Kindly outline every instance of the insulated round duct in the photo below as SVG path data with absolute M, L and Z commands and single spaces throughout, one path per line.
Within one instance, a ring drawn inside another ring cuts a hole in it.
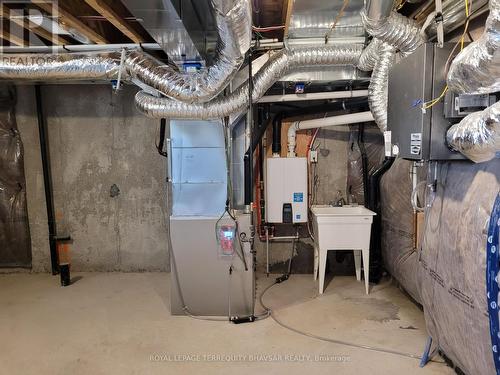
M 310 66 L 331 65 L 357 65 L 362 49 L 361 45 L 348 46 L 308 48 L 303 48 L 291 50 L 285 49 L 274 54 L 258 72 L 253 79 L 252 101 L 256 101 L 263 96 L 276 80 L 293 70 Z M 207 103 L 189 104 L 165 98 L 154 97 L 144 92 L 139 92 L 136 96 L 136 107 L 148 117 L 162 118 L 217 119 L 245 109 L 249 101 L 249 86 L 248 82 L 226 97 L 219 97 Z

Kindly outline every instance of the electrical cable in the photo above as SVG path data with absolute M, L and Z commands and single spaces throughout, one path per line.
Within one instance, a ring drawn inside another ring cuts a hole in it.
M 462 51 L 464 47 L 464 39 L 468 32 L 469 22 L 470 24 L 470 17 L 480 9 L 477 10 L 471 14 L 469 14 L 469 5 L 468 0 L 464 0 L 465 2 L 465 7 L 466 19 L 463 32 L 461 36 L 451 51 L 445 64 L 445 75 L 447 75 L 448 69 L 449 64 L 454 53 L 459 44 Z M 423 103 L 422 108 L 424 110 L 429 109 L 440 101 L 445 95 L 448 90 L 448 85 L 446 85 L 442 92 L 438 97 L 431 100 Z

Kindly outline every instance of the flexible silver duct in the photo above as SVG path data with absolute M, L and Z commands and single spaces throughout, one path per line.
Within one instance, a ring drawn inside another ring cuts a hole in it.
M 396 51 L 394 47 L 386 43 L 381 43 L 379 50 L 379 57 L 374 67 L 372 74 L 368 91 L 368 100 L 369 106 L 374 118 L 375 122 L 382 132 L 386 131 L 387 127 L 387 114 L 388 92 L 388 80 L 389 70 L 394 61 Z
M 415 22 L 395 12 L 392 12 L 389 17 L 371 18 L 368 16 L 370 13 L 368 8 L 361 11 L 361 16 L 367 32 L 374 37 L 393 46 L 403 53 L 411 53 L 423 43 L 425 42 L 420 33 L 420 29 Z
M 498 102 L 482 111 L 473 113 L 462 119 L 460 123 L 453 125 L 447 132 L 447 142 L 451 148 L 461 153 L 471 160 L 477 163 L 487 161 L 493 159 L 500 150 L 500 102 Z
M 490 0 L 490 13 L 486 21 L 484 31 L 480 38 L 469 45 L 461 51 L 453 61 L 450 67 L 447 79 L 448 87 L 453 91 L 459 93 L 490 93 L 500 91 L 500 0 Z
M 56 55 L 44 54 L 3 54 L 0 58 L 0 79 L 17 81 L 28 80 L 98 80 L 103 79 L 108 80 L 117 78 L 120 67 L 120 52 L 113 52 L 111 53 L 87 54 L 72 54 L 72 53 Z
M 263 96 L 276 80 L 293 70 L 309 66 L 330 65 L 356 65 L 362 50 L 362 46 L 353 45 L 348 46 L 308 48 L 304 49 L 282 50 L 273 55 L 256 74 L 253 80 L 252 100 L 256 101 Z M 161 118 L 218 119 L 243 110 L 247 107 L 249 100 L 249 86 L 248 82 L 226 97 L 220 97 L 206 103 L 185 103 L 165 98 L 154 97 L 144 92 L 139 92 L 136 96 L 136 107 L 148 117 Z
M 366 46 L 362 52 L 358 63 L 357 68 L 363 71 L 372 71 L 378 59 L 380 54 L 380 49 L 383 43 L 379 39 L 373 38 L 371 42 Z
M 206 68 L 194 73 L 178 72 L 173 67 L 163 64 L 159 61 L 149 56 L 139 52 L 135 52 L 128 55 L 125 61 L 125 66 L 129 75 L 156 89 L 171 98 L 186 102 L 206 102 L 218 95 L 229 83 L 244 61 L 245 54 L 250 46 L 252 35 L 252 12 L 250 0 L 216 0 L 214 5 L 216 12 L 216 18 L 219 37 L 215 62 Z

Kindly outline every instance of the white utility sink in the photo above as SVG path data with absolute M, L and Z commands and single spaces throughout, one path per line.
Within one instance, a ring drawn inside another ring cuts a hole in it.
M 368 209 L 363 206 L 357 206 L 345 205 L 341 207 L 335 207 L 327 205 L 315 205 L 317 206 L 312 206 L 311 210 L 315 216 L 365 216 L 369 217 L 377 214 Z
M 347 205 L 340 207 L 321 205 L 310 207 L 313 214 L 313 221 L 315 237 L 314 279 L 316 279 L 319 269 L 319 293 L 323 294 L 327 252 L 330 250 L 354 250 L 356 274 L 358 281 L 361 279 L 361 257 L 363 258 L 366 294 L 368 294 L 369 282 L 369 253 L 371 226 L 375 212 L 369 210 L 363 206 L 353 206 Z

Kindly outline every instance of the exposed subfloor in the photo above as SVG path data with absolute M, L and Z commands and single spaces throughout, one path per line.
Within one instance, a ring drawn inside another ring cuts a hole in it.
M 430 363 L 421 369 L 417 359 L 345 346 L 306 337 L 281 327 L 271 319 L 243 325 L 197 320 L 187 317 L 171 316 L 169 312 L 169 273 L 81 273 L 72 276 L 79 279 L 66 289 L 59 286 L 57 277 L 44 274 L 0 274 L 0 361 L 3 374 L 74 374 L 179 374 L 183 373 L 222 374 L 385 374 L 453 374 L 453 370 L 441 363 Z M 265 296 L 264 302 L 275 309 L 277 317 L 293 327 L 318 335 L 415 354 L 422 352 L 426 339 L 423 313 L 402 293 L 388 281 L 372 288 L 370 296 L 364 294 L 364 284 L 356 282 L 354 277 L 336 277 L 328 284 L 324 295 L 318 297 L 316 284 L 309 275 L 293 276 L 286 282 L 273 287 Z M 260 276 L 257 284 L 259 293 L 273 279 Z

